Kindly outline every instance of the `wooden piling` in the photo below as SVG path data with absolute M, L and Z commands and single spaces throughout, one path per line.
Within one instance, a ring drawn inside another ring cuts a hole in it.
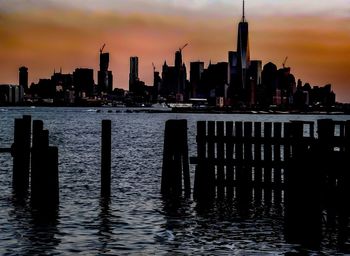
M 315 151 L 315 147 L 311 150 L 303 134 L 304 125 L 302 121 L 291 122 L 292 156 L 292 161 L 288 169 L 286 183 L 285 214 L 286 238 L 288 242 L 297 243 L 313 248 L 318 248 L 320 244 L 322 231 L 322 221 L 321 200 L 320 196 L 321 192 L 320 169 L 313 164 L 317 161 L 319 152 Z
M 271 141 L 272 135 L 272 124 L 271 122 L 267 122 L 265 123 L 264 124 L 264 137 L 266 141 L 265 140 L 264 151 L 264 160 L 266 164 L 264 168 L 264 176 L 263 174 L 264 180 L 264 200 L 266 204 L 270 204 L 271 203 L 272 193 L 272 170 L 271 166 L 272 162 L 272 145 Z
M 275 165 L 273 175 L 274 187 L 273 185 L 274 191 L 274 203 L 278 204 L 281 202 L 282 196 L 282 174 L 280 165 L 281 159 L 281 144 L 280 144 L 282 128 L 282 124 L 280 123 L 274 123 L 274 136 L 273 136 L 276 142 L 274 143 L 273 147 L 274 157 L 274 161 Z
M 46 142 L 47 141 L 43 142 L 43 120 L 33 120 L 33 134 L 32 138 L 31 161 L 31 203 L 35 206 L 40 204 L 40 193 L 41 195 L 40 187 L 43 182 L 42 179 L 42 173 L 46 170 L 42 170 L 43 164 L 42 166 L 41 162 L 43 158 L 42 151 L 46 152 Z M 48 140 L 47 143 L 48 146 Z
M 43 122 L 40 120 L 33 120 L 33 132 L 31 156 L 31 204 L 33 208 L 39 211 L 39 213 L 56 213 L 58 209 L 59 199 L 59 185 L 58 162 L 58 147 L 49 147 L 49 131 L 43 129 Z
M 337 202 L 338 218 L 338 237 L 339 247 L 341 250 L 346 249 L 346 243 L 349 237 L 349 231 L 348 227 L 349 223 L 350 207 L 348 201 L 348 197 L 350 193 L 350 174 L 347 167 L 347 162 L 350 157 L 350 121 L 346 121 L 343 130 L 345 144 L 344 146 L 343 159 L 339 166 L 342 166 L 339 175 L 339 185 L 337 198 L 338 204 Z
M 335 226 L 336 222 L 336 199 L 335 201 L 337 190 L 337 178 L 338 174 L 336 169 L 332 160 L 333 150 L 332 142 L 334 138 L 335 126 L 331 119 L 322 119 L 317 121 L 318 133 L 318 142 L 316 150 L 319 158 L 319 160 L 316 164 L 318 170 L 319 168 L 319 175 L 323 176 L 324 188 L 324 197 L 325 209 L 327 213 L 327 226 L 331 227 Z
M 242 141 L 243 135 L 243 123 L 241 122 L 235 122 L 235 137 L 237 141 L 235 145 L 235 156 L 236 160 L 235 171 L 236 184 L 237 190 L 236 197 L 237 197 L 239 201 L 243 202 L 245 199 L 246 195 L 245 191 L 246 187 L 246 182 L 244 174 L 243 161 L 243 145 Z
M 254 171 L 254 200 L 256 204 L 260 204 L 262 197 L 262 169 L 261 165 L 256 165 Z M 261 145 L 260 141 L 261 137 L 261 123 L 259 122 L 255 122 L 254 125 L 254 136 L 255 140 L 254 149 L 254 159 L 256 163 L 260 163 L 262 159 L 261 154 Z
M 234 188 L 233 190 L 234 184 L 234 169 L 233 160 L 234 144 L 232 139 L 233 135 L 233 122 L 226 122 L 226 159 L 227 163 L 226 168 L 226 195 L 228 199 L 232 199 L 234 194 Z
M 207 168 L 207 164 L 205 160 L 206 158 L 207 143 L 206 142 L 206 122 L 204 121 L 198 121 L 197 124 L 197 135 L 196 139 L 197 143 L 197 149 L 198 163 L 196 167 L 195 173 L 194 192 L 194 198 L 197 199 L 207 198 L 209 196 L 208 194 L 208 190 L 207 188 L 212 181 L 210 181 Z
M 190 184 L 189 166 L 188 157 L 187 127 L 187 120 L 168 120 L 165 125 L 164 143 L 163 160 L 162 176 L 161 187 L 161 193 L 166 196 L 177 196 L 181 195 L 183 190 L 184 190 L 186 196 L 189 196 L 191 191 Z M 184 184 L 184 189 L 181 185 Z M 184 179 L 183 183 L 182 183 L 182 179 Z
M 245 161 L 244 167 L 243 176 L 245 187 L 245 199 L 247 203 L 251 201 L 252 199 L 252 162 L 253 158 L 252 145 L 252 126 L 253 126 L 252 122 L 245 122 L 244 125 L 244 136 L 245 140 L 244 147 L 244 163 Z
M 224 158 L 225 160 L 224 153 L 225 146 L 224 141 L 224 122 L 220 121 L 216 123 L 217 125 L 217 140 L 218 138 L 217 147 L 217 157 L 218 161 L 216 178 L 217 180 L 217 196 L 219 199 L 223 199 L 225 195 L 225 177 Z
M 105 197 L 109 197 L 111 192 L 111 120 L 102 120 L 102 128 L 101 145 L 102 143 L 101 150 L 101 195 Z
M 22 197 L 26 195 L 28 191 L 29 183 L 29 176 L 30 154 L 30 150 L 31 128 L 31 116 L 25 116 L 21 119 L 15 119 L 14 132 L 14 142 L 12 146 L 13 166 L 13 186 L 14 192 L 18 197 Z
M 208 176 L 208 177 L 210 181 L 209 186 L 207 187 L 209 194 L 209 198 L 214 198 L 216 194 L 216 181 L 215 166 L 214 162 L 215 158 L 215 141 L 214 143 L 215 137 L 215 121 L 210 121 L 208 122 L 208 126 L 207 133 L 208 131 L 207 138 L 207 154 L 209 161 L 207 162 Z

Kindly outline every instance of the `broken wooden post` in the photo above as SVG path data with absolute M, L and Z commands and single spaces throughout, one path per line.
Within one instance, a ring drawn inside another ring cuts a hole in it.
M 320 171 L 314 163 L 316 162 L 318 157 L 315 149 L 308 144 L 303 135 L 304 123 L 300 121 L 293 121 L 290 125 L 290 137 L 292 148 L 292 159 L 286 173 L 285 211 L 286 241 L 293 243 L 298 243 L 311 248 L 318 248 L 321 240 L 322 222 L 321 200 L 320 195 L 321 184 L 319 172 Z
M 58 165 L 58 147 L 49 147 L 49 134 L 48 130 L 43 130 L 43 122 L 40 120 L 33 120 L 33 136 L 31 164 L 31 203 L 34 208 L 45 212 L 49 211 L 54 213 L 56 211 L 59 203 L 59 188 Z
M 31 116 L 23 116 L 23 119 L 15 119 L 14 134 L 14 142 L 12 146 L 13 166 L 13 186 L 14 192 L 18 197 L 22 197 L 26 195 L 28 191 L 29 183 L 29 174 L 30 152 L 31 125 Z

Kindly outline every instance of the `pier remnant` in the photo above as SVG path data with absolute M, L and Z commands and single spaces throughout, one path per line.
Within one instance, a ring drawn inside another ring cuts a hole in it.
M 101 150 L 101 195 L 104 197 L 109 197 L 111 192 L 111 120 L 102 120 L 102 128 L 101 145 L 102 143 Z
M 59 186 L 58 163 L 58 148 L 56 147 L 49 146 L 49 131 L 43 129 L 43 122 L 40 120 L 33 120 L 33 136 L 31 160 L 31 204 L 35 209 L 44 210 L 56 210 L 59 203 Z
M 31 134 L 31 116 L 27 115 L 24 115 L 23 118 L 16 118 L 14 126 L 14 142 L 12 146 L 11 153 L 13 157 L 13 188 L 14 192 L 19 198 L 23 197 L 27 194 L 29 185 L 30 154 Z
M 189 196 L 191 192 L 190 182 L 189 167 L 188 151 L 187 130 L 187 120 L 168 120 L 165 125 L 164 145 L 163 158 L 162 176 L 161 187 L 161 192 L 163 195 L 170 196 L 170 195 L 177 196 L 181 195 L 184 188 L 185 195 Z

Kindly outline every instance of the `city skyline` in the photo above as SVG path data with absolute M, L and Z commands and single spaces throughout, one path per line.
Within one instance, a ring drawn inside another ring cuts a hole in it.
M 0 53 L 2 62 L 0 66 L 0 83 L 18 83 L 18 68 L 26 65 L 29 69 L 29 82 L 37 82 L 39 78 L 50 76 L 54 69 L 58 70 L 61 66 L 64 72 L 72 72 L 77 67 L 93 68 L 96 84 L 99 61 L 99 49 L 106 42 L 106 51 L 110 53 L 110 68 L 114 75 L 114 87 L 128 89 L 129 75 L 129 57 L 139 56 L 139 77 L 149 85 L 153 83 L 153 62 L 159 72 L 165 60 L 172 65 L 174 51 L 185 43 L 190 43 L 183 53 L 184 62 L 189 66 L 190 61 L 204 61 L 206 66 L 210 62 L 227 61 L 227 52 L 236 48 L 237 24 L 241 18 L 241 0 L 231 4 L 226 1 L 195 1 L 187 5 L 185 1 L 171 1 L 167 3 L 161 0 L 145 1 L 128 1 L 129 4 L 121 1 L 84 1 L 84 5 L 79 5 L 83 1 L 46 1 L 34 0 L 28 5 L 14 1 L 0 1 L 1 23 L 0 33 L 4 39 L 0 44 Z M 246 18 L 250 24 L 250 47 L 252 59 L 261 59 L 264 64 L 272 60 L 279 68 L 287 55 L 289 57 L 286 66 L 290 66 L 297 79 L 322 86 L 331 82 L 339 102 L 350 102 L 349 70 L 350 66 L 350 45 L 349 8 L 346 1 L 335 0 L 330 4 L 325 1 L 309 1 L 308 6 L 303 6 L 301 1 L 280 1 L 276 3 L 269 1 L 252 1 L 246 1 Z M 263 2 L 266 8 L 260 8 Z

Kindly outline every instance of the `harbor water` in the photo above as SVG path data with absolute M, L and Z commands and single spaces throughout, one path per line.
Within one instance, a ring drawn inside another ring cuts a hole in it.
M 194 157 L 196 150 L 195 140 L 196 122 L 201 120 L 230 121 L 286 122 L 292 120 L 316 121 L 317 119 L 330 118 L 334 120 L 350 120 L 350 116 L 340 115 L 205 114 L 153 113 L 122 108 L 80 108 L 10 107 L 0 109 L 0 148 L 10 147 L 13 141 L 13 133 L 14 119 L 30 114 L 33 120 L 43 120 L 44 126 L 50 133 L 50 145 L 57 146 L 59 150 L 60 205 L 57 217 L 48 221 L 35 218 L 29 203 L 19 204 L 14 200 L 12 193 L 12 159 L 10 154 L 0 154 L 0 255 L 298 255 L 305 250 L 298 245 L 285 243 L 283 229 L 283 205 L 257 206 L 243 214 L 235 202 L 216 202 L 209 208 L 203 208 L 191 198 L 175 201 L 168 201 L 161 196 L 160 191 L 163 147 L 165 121 L 169 119 L 187 119 L 190 155 Z M 100 194 L 101 123 L 103 119 L 110 119 L 112 123 L 112 189 L 110 201 L 101 200 Z M 330 237 L 323 242 L 320 251 L 308 251 L 310 255 L 332 255 L 337 254 L 336 242 Z M 193 186 L 194 165 L 190 169 Z

